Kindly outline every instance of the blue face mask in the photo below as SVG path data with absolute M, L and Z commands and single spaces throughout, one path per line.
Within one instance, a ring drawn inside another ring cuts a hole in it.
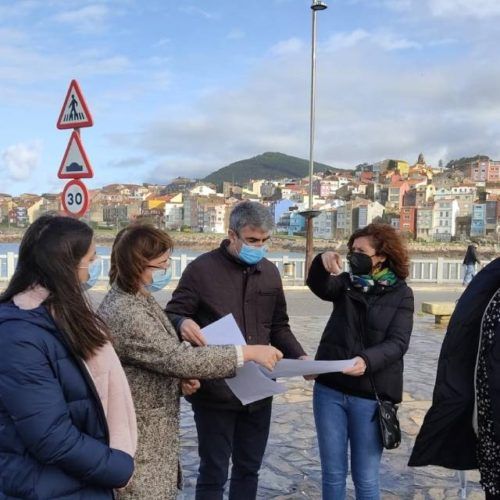
M 85 282 L 81 283 L 82 290 L 88 290 L 94 286 L 98 280 L 100 276 L 101 272 L 101 263 L 100 259 L 95 259 L 97 260 L 92 261 L 87 268 L 88 270 L 89 278 Z
M 152 273 L 152 281 L 149 285 L 145 285 L 145 289 L 150 292 L 156 292 L 162 290 L 171 281 L 172 275 L 172 269 L 170 266 L 166 271 L 162 269 L 157 270 Z
M 251 246 L 244 243 L 239 253 L 239 258 L 244 262 L 250 265 L 256 264 L 266 256 L 267 250 L 267 246 L 255 247 Z

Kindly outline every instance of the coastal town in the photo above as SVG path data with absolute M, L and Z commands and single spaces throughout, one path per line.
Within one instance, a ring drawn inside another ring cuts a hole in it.
M 426 162 L 422 153 L 415 163 L 389 159 L 372 164 L 362 164 L 352 170 L 335 169 L 314 173 L 312 209 L 319 211 L 314 221 L 314 238 L 344 240 L 355 230 L 374 221 L 383 221 L 392 225 L 409 239 L 419 242 L 443 242 L 476 240 L 498 242 L 500 205 L 500 162 L 481 156 L 455 166 L 433 167 Z M 167 184 L 112 184 L 90 191 L 90 208 L 84 218 L 94 228 L 118 228 L 137 220 L 147 221 L 166 230 L 207 233 L 227 233 L 229 212 L 234 204 L 243 199 L 260 201 L 269 206 L 274 216 L 277 234 L 292 235 L 304 235 L 305 219 L 300 213 L 309 207 L 309 178 L 256 179 L 241 183 L 223 182 L 218 185 L 179 177 Z M 61 194 L 57 193 L 11 195 L 0 192 L 0 228 L 25 228 L 42 214 L 61 210 Z

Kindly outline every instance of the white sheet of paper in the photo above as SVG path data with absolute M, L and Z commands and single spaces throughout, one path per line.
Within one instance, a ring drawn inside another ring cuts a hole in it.
M 246 345 L 246 342 L 241 331 L 238 326 L 232 314 L 227 315 L 205 327 L 201 330 L 207 341 L 208 345 Z
M 315 375 L 334 372 L 340 372 L 347 368 L 354 366 L 354 359 L 331 361 L 325 361 L 321 360 L 317 361 L 309 360 L 283 359 L 278 362 L 272 372 L 264 368 L 260 368 L 267 376 L 271 378 L 290 377 L 310 375 Z
M 284 384 L 277 383 L 272 378 L 301 376 L 342 371 L 346 368 L 353 366 L 355 360 L 325 361 L 295 360 L 285 359 L 277 363 L 275 369 L 271 372 L 253 362 L 246 362 L 244 366 L 237 369 L 236 377 L 224 379 L 237 398 L 245 405 L 268 397 L 286 392 L 287 388 Z M 245 339 L 232 314 L 229 314 L 201 330 L 206 338 L 208 345 L 246 345 Z
M 236 397 L 245 405 L 268 397 L 286 392 L 287 389 L 285 385 L 276 382 L 267 377 L 256 363 L 252 362 L 246 362 L 243 367 L 237 369 L 237 375 L 233 378 L 224 379 Z

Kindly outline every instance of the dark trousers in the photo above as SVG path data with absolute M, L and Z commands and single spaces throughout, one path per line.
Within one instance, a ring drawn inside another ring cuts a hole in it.
M 198 435 L 198 448 L 200 463 L 196 489 L 196 500 L 222 500 L 224 489 L 228 476 L 229 461 L 232 456 L 232 465 L 229 496 L 229 500 L 254 500 L 257 494 L 258 476 L 266 446 L 269 433 L 272 404 L 270 400 L 257 408 L 245 407 L 238 411 L 214 409 L 193 405 L 194 416 Z

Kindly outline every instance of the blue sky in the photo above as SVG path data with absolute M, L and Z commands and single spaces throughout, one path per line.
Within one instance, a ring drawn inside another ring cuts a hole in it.
M 0 191 L 13 193 L 59 191 L 65 183 L 55 177 L 71 132 L 56 129 L 55 124 L 69 84 L 74 77 L 79 82 L 94 119 L 94 127 L 82 129 L 82 139 L 96 175 L 85 183 L 91 188 L 114 182 L 166 182 L 180 175 L 201 177 L 234 161 L 272 150 L 308 158 L 311 2 L 302 0 L 236 0 L 0 0 Z M 318 14 L 316 160 L 344 168 L 389 157 L 414 161 L 421 151 L 430 163 L 482 153 L 500 160 L 500 67 L 497 63 L 500 38 L 500 2 L 496 0 L 327 0 L 329 9 Z

